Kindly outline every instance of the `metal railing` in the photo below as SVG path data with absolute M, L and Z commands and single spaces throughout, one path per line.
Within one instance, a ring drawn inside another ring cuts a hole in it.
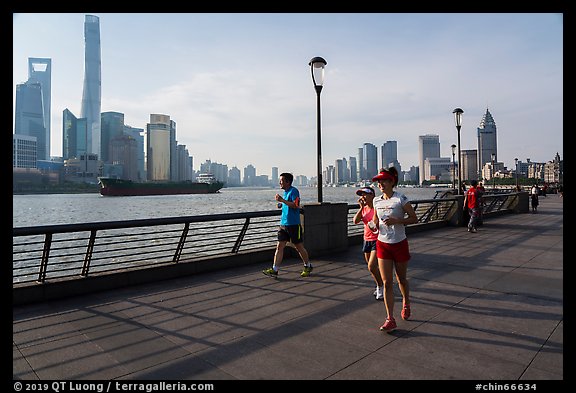
M 411 203 L 418 219 L 418 223 L 413 225 L 442 221 L 448 221 L 450 213 L 457 205 L 458 201 L 458 197 L 448 197 L 444 198 L 435 199 L 413 200 Z M 359 208 L 359 204 L 348 205 L 348 217 L 349 221 L 348 230 L 348 237 L 363 234 L 364 229 L 362 225 L 353 225 L 353 218 Z
M 182 217 L 46 226 L 13 228 L 13 283 L 44 282 L 47 278 L 56 279 L 122 270 L 147 268 L 162 264 L 186 262 L 229 254 L 254 251 L 275 247 L 277 236 L 278 216 L 282 214 L 280 210 L 255 212 L 191 216 Z
M 43 283 L 47 280 L 69 279 L 75 277 L 86 277 L 91 274 L 114 272 L 209 259 L 246 252 L 274 249 L 276 245 L 279 210 L 253 212 L 120 221 L 13 228 L 13 284 Z M 418 219 L 417 225 L 450 220 L 452 214 L 458 214 L 458 197 L 439 198 L 411 201 Z M 496 195 L 485 195 L 483 209 L 484 214 L 509 209 L 517 194 L 500 194 Z M 353 225 L 353 217 L 360 205 L 348 205 L 348 237 L 363 234 L 363 225 Z

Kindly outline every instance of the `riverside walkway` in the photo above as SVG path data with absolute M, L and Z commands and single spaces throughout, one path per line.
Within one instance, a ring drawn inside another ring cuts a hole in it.
M 278 279 L 268 278 L 260 272 L 271 263 L 262 263 L 55 301 L 13 307 L 13 378 L 25 380 L 182 380 L 213 381 L 218 391 L 218 380 L 418 380 L 525 381 L 563 380 L 563 198 L 553 195 L 540 198 L 539 213 L 511 214 L 489 217 L 476 233 L 468 233 L 464 227 L 448 227 L 409 234 L 412 258 L 408 270 L 412 303 L 412 317 L 408 322 L 400 319 L 401 297 L 395 284 L 397 330 L 390 334 L 378 330 L 385 317 L 384 304 L 373 297 L 374 284 L 367 270 L 359 244 L 351 247 L 346 252 L 313 259 L 314 269 L 311 277 L 300 278 L 301 260 L 286 259 Z

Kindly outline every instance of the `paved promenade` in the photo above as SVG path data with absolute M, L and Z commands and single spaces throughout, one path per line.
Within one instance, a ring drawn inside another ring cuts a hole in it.
M 412 257 L 409 268 L 412 309 L 412 320 L 404 321 L 399 317 L 401 298 L 397 287 L 396 317 L 399 329 L 390 334 L 378 331 L 385 318 L 384 304 L 372 296 L 374 284 L 365 266 L 360 246 L 356 244 L 346 252 L 312 260 L 315 269 L 311 277 L 301 279 L 299 259 L 286 260 L 277 280 L 265 276 L 260 272 L 272 262 L 110 291 L 54 302 L 15 307 L 13 311 L 13 378 L 29 380 L 183 380 L 214 381 L 218 391 L 218 380 L 399 380 L 538 381 L 564 379 L 563 354 L 563 198 L 551 195 L 541 200 L 538 214 L 512 214 L 488 218 L 475 235 L 464 228 L 449 227 L 409 235 Z

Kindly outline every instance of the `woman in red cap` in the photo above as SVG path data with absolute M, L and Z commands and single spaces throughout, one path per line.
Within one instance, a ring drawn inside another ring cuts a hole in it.
M 360 207 L 353 219 L 354 224 L 364 223 L 363 250 L 364 256 L 367 263 L 368 269 L 374 279 L 376 286 L 374 293 L 376 300 L 383 300 L 383 284 L 381 275 L 379 270 L 376 252 L 376 242 L 378 238 L 378 229 L 373 220 L 374 210 L 373 201 L 376 193 L 372 187 L 363 187 L 355 192 L 360 197 L 358 200 Z
M 379 269 L 381 273 L 384 286 L 384 302 L 386 309 L 387 317 L 380 330 L 388 332 L 395 330 L 397 326 L 393 315 L 394 307 L 393 275 L 395 270 L 397 280 L 403 299 L 402 318 L 406 320 L 410 317 L 409 283 L 406 277 L 407 273 L 407 264 L 410 258 L 409 248 L 405 230 L 406 225 L 417 223 L 418 219 L 411 204 L 406 196 L 394 190 L 398 182 L 398 171 L 393 167 L 381 169 L 379 174 L 371 180 L 378 182 L 378 187 L 383 192 L 381 196 L 374 198 L 373 203 L 375 211 L 373 221 L 379 228 L 379 233 L 376 247 Z

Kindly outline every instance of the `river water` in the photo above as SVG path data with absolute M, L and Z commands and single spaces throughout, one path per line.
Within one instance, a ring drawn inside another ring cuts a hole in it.
M 212 194 L 150 196 L 104 197 L 99 194 L 53 194 L 13 195 L 13 227 L 22 227 L 43 225 L 70 224 L 125 220 L 215 214 L 271 210 L 277 209 L 277 203 L 274 198 L 275 194 L 284 192 L 279 188 L 254 188 L 237 187 L 221 189 L 219 193 Z M 324 202 L 344 202 L 350 204 L 357 203 L 356 187 L 327 187 L 322 189 Z M 398 188 L 412 200 L 433 198 L 439 188 Z M 302 205 L 317 202 L 317 189 L 310 187 L 299 187 Z M 381 194 L 377 189 L 377 195 Z

